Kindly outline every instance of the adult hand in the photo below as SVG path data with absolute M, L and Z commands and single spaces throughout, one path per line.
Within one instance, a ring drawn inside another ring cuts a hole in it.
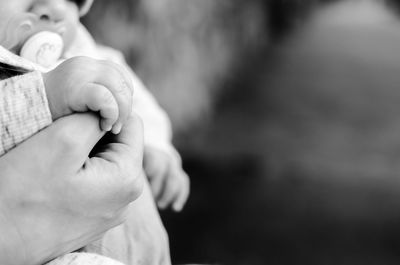
M 163 225 L 151 193 L 150 187 L 145 179 L 145 183 L 142 195 L 135 201 L 129 205 L 126 221 L 121 225 L 114 228 L 106 232 L 104 236 L 100 240 L 89 245 L 84 249 L 89 252 L 94 252 L 114 259 L 126 264 L 166 265 L 171 265 L 168 236 L 166 231 Z
M 10 265 L 41 264 L 61 254 L 75 250 L 97 239 L 107 230 L 123 222 L 125 218 L 127 205 L 140 195 L 143 181 L 141 175 L 142 167 L 143 145 L 142 125 L 137 117 L 130 118 L 119 135 L 114 136 L 112 142 L 102 146 L 99 151 L 88 158 L 89 153 L 103 135 L 98 125 L 98 118 L 90 114 L 76 114 L 58 120 L 49 127 L 40 132 L 0 158 L 0 263 Z

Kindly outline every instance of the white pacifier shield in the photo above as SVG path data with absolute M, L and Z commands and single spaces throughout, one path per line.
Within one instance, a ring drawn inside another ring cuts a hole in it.
M 38 64 L 44 67 L 49 67 L 55 64 L 60 58 L 62 54 L 64 45 L 62 37 L 58 34 L 53 32 L 47 31 L 43 31 L 33 35 L 26 41 L 21 50 L 20 55 L 22 57 Z

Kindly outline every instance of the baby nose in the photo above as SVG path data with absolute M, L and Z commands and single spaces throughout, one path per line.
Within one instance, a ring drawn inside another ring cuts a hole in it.
M 53 22 L 58 22 L 64 20 L 66 14 L 67 8 L 66 0 L 39 0 L 34 3 L 34 4 L 31 11 L 35 14 L 42 20 L 47 20 Z

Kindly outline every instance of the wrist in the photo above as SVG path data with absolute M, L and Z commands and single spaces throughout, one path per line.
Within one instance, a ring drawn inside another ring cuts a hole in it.
M 14 265 L 40 265 L 67 251 L 63 247 L 60 243 L 64 240 L 63 235 L 60 230 L 60 224 L 59 220 L 55 218 L 54 209 L 49 209 L 47 201 L 52 198 L 48 196 L 44 196 L 42 190 L 38 190 L 34 188 L 23 185 L 16 189 L 16 181 L 25 178 L 10 166 L 6 166 L 2 163 L 2 185 L 0 188 L 0 258 L 1 264 Z M 6 163 L 10 165 L 14 163 Z
M 47 99 L 48 105 L 51 115 L 53 121 L 57 119 L 58 113 L 56 108 L 55 100 L 53 93 L 53 92 L 50 88 L 49 80 L 50 76 L 50 72 L 46 72 L 48 73 L 42 73 L 42 78 L 45 92 Z
M 1 198 L 0 209 L 0 259 L 4 264 L 17 265 L 22 265 L 27 264 L 26 261 L 31 260 L 27 256 L 28 252 L 26 250 L 25 246 L 25 242 L 17 228 L 15 220 L 19 218 L 18 216 L 13 216 L 14 212 L 13 210 L 6 206 L 7 202 L 5 204 L 3 198 Z
M 61 90 L 62 86 L 57 79 L 53 77 L 52 71 L 46 73 L 42 73 L 42 78 L 45 94 L 46 94 L 47 102 L 51 115 L 53 121 L 54 121 L 62 117 L 72 113 L 68 106 L 65 99 L 64 100 L 65 95 L 65 91 Z
M 1 264 L 14 265 L 41 265 L 62 254 L 70 252 L 85 245 L 68 239 L 62 228 L 63 222 L 54 209 L 52 210 L 47 207 L 46 199 L 36 193 L 29 193 L 25 188 L 23 193 L 16 194 L 12 192 L 3 191 L 2 188 L 0 199 L 0 258 Z

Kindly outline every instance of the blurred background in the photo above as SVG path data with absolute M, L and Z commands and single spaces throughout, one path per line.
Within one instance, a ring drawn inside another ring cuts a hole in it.
M 237 265 L 292 264 L 400 264 L 400 11 L 400 4 L 396 1 L 372 0 L 168 0 L 115 0 L 110 1 L 96 1 L 92 11 L 84 21 L 98 41 L 123 51 L 129 63 L 171 116 L 175 133 L 174 142 L 182 155 L 185 170 L 191 175 L 192 194 L 183 213 L 161 212 L 170 237 L 173 264 L 194 263 Z

